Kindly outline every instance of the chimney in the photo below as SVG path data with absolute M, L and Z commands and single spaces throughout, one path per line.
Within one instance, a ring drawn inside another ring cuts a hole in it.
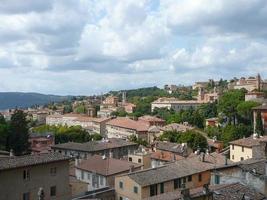
M 181 189 L 181 200 L 190 200 L 191 199 L 190 196 L 190 192 L 188 188 L 186 188 L 188 189 L 185 188 Z
M 209 188 L 209 184 L 204 184 L 203 187 L 203 194 L 208 195 L 210 192 Z
M 129 169 L 129 171 L 130 173 L 134 171 L 134 165 L 131 165 Z
M 11 157 L 15 156 L 14 155 L 13 149 L 10 149 L 10 151 L 9 156 Z

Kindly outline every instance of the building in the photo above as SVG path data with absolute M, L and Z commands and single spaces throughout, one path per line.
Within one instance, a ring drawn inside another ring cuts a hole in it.
M 155 108 L 163 108 L 172 109 L 178 112 L 178 111 L 185 110 L 192 108 L 196 108 L 202 104 L 206 102 L 202 101 L 194 100 L 180 100 L 173 98 L 160 98 L 155 101 L 151 103 L 151 108 L 152 112 Z
M 149 127 L 148 123 L 146 123 L 142 121 L 137 121 L 130 119 L 126 117 L 118 117 L 111 120 L 106 123 L 106 133 L 109 139 L 110 138 L 119 138 L 126 139 L 132 135 L 134 135 L 138 138 L 143 138 L 141 139 L 147 140 L 147 134 Z
M 257 159 L 261 159 L 266 157 L 266 150 L 267 136 L 256 137 L 258 136 L 254 134 L 253 136 L 246 138 L 244 138 L 229 142 L 230 146 L 230 160 L 234 162 L 236 162 L 249 159 L 252 158 Z
M 210 182 L 210 170 L 213 169 L 216 164 L 222 164 L 224 161 L 224 155 L 223 157 L 218 154 L 207 155 L 207 157 L 202 155 L 195 155 L 190 158 L 177 161 L 176 162 L 159 167 L 143 170 L 126 174 L 127 175 L 116 176 L 115 181 L 116 199 L 127 199 L 136 200 L 148 198 L 154 196 L 165 193 L 177 191 L 183 188 L 193 189 L 194 188 L 202 187 Z M 201 156 L 201 159 L 198 157 Z
M 37 134 L 30 134 L 29 141 L 30 145 L 30 149 L 33 154 L 46 153 L 51 152 L 51 145 L 52 147 L 55 143 L 54 136 L 51 136 L 53 135 L 48 133 L 46 134 L 41 135 Z
M 120 106 L 120 107 L 124 108 L 125 112 L 129 113 L 133 113 L 136 108 L 136 105 L 132 103 L 130 103 L 124 102 L 126 103 L 122 103 Z
M 150 126 L 156 126 L 163 127 L 166 123 L 166 121 L 158 117 L 147 115 L 141 117 L 140 118 L 139 116 L 138 121 L 146 123 Z
M 198 91 L 199 89 L 197 100 L 198 98 L 198 101 L 206 103 L 210 103 L 214 102 L 218 100 L 220 95 L 219 94 L 216 90 L 216 87 L 214 87 L 214 91 L 212 92 L 205 92 L 204 88 L 199 88 Z
M 133 153 L 134 154 L 129 154 L 128 157 L 128 161 L 136 164 L 140 164 L 142 165 L 142 169 L 152 168 L 151 167 L 151 153 L 144 150 L 141 150 L 141 152 L 138 148 L 138 150 Z
M 120 159 L 121 158 L 129 156 L 127 155 L 134 152 L 134 150 L 138 149 L 138 145 L 135 143 L 127 141 L 122 139 L 116 138 L 111 138 L 109 139 L 104 139 L 100 141 L 92 141 L 84 143 L 79 143 L 71 142 L 60 144 L 55 145 L 51 147 L 53 151 L 62 153 L 64 155 L 86 159 L 90 156 L 97 154 L 98 155 L 106 155 L 106 157 L 116 158 Z
M 0 150 L 0 159 L 7 158 L 10 156 L 10 152 L 2 150 Z
M 89 117 L 85 115 L 79 114 L 66 114 L 64 115 L 50 115 L 46 117 L 46 124 L 49 125 L 53 125 L 60 126 L 58 125 L 74 126 L 80 126 L 85 129 L 89 132 L 91 133 L 95 133 L 105 136 L 105 130 L 106 122 L 110 120 L 110 118 L 97 118 Z
M 188 147 L 187 148 L 187 144 L 180 144 L 168 142 L 163 142 L 157 141 L 152 145 L 152 149 L 153 153 L 151 155 L 151 164 L 152 168 L 158 167 L 170 162 L 183 159 L 188 156 L 192 153 L 192 149 Z
M 261 105 L 253 108 L 253 121 L 254 129 L 254 133 L 256 132 L 256 128 L 257 114 L 260 113 L 262 120 L 263 127 L 266 133 L 267 129 L 267 105 L 264 103 Z
M 69 200 L 71 196 L 69 185 L 69 158 L 60 154 L 56 153 L 51 154 L 29 155 L 18 157 L 13 157 L 2 159 L 0 159 L 0 199 L 10 200 L 21 199 L 21 200 L 38 199 L 38 192 L 42 189 L 45 196 L 44 200 L 54 200 L 58 199 L 65 200 Z
M 209 126 L 214 127 L 218 127 L 219 125 L 219 118 L 214 117 L 216 118 L 211 118 L 205 119 L 205 124 L 207 128 Z
M 249 78 L 242 77 L 238 80 L 233 80 L 233 81 L 229 83 L 228 88 L 231 89 L 241 89 L 243 88 L 250 92 L 257 90 L 258 91 L 266 90 L 267 88 L 267 82 L 261 79 L 261 77 L 259 73 L 256 77 L 247 77 Z
M 124 160 L 116 159 L 98 155 L 94 155 L 94 156 L 87 158 L 89 159 L 77 161 L 77 163 L 75 167 L 75 174 L 77 179 L 82 181 L 88 183 L 88 191 L 94 190 L 107 187 L 111 188 L 115 188 L 114 187 L 115 176 L 128 173 L 134 171 L 140 170 L 142 166 L 142 164 L 137 164 Z
M 249 92 L 245 94 L 245 101 L 254 101 L 259 103 L 263 103 L 265 100 L 265 96 L 263 92 Z
M 117 107 L 118 105 L 118 101 L 119 101 L 118 97 L 114 96 L 110 96 L 106 98 L 102 103 L 103 105 L 108 106 Z
M 211 185 L 223 184 L 227 184 L 240 183 L 252 188 L 265 195 L 267 195 L 267 184 L 266 180 L 267 174 L 266 170 L 267 164 L 265 159 L 257 160 L 252 159 L 248 159 L 248 160 L 220 166 L 218 166 L 212 171 L 211 180 Z

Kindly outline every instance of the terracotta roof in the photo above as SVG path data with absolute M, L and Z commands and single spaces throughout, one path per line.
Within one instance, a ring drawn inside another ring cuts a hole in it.
M 179 131 L 177 132 L 184 131 L 193 129 L 193 127 L 184 125 L 183 124 L 173 123 L 172 123 L 170 124 L 169 124 L 161 128 L 163 131 Z
M 168 152 L 164 152 L 156 151 L 158 152 L 153 152 L 151 155 L 151 159 L 164 161 L 169 162 L 174 161 L 174 157 L 175 155 L 175 160 L 185 159 L 183 158 L 185 157 L 175 154 L 177 155 Z
M 146 123 L 140 121 L 136 121 L 128 118 L 126 117 L 120 117 L 113 119 L 107 122 L 107 125 L 117 126 L 120 127 L 134 130 L 144 132 L 148 131 L 149 127 L 150 126 Z
M 107 158 L 103 159 L 102 156 L 96 155 L 94 155 L 86 160 L 82 160 L 81 162 L 76 168 L 87 171 L 92 172 L 106 176 L 108 176 L 121 173 L 128 173 L 131 167 L 135 168 L 133 169 L 139 168 L 140 170 L 142 166 L 141 164 L 137 164 L 123 160 L 111 158 Z
M 117 148 L 126 146 L 130 146 L 137 145 L 136 143 L 130 142 L 122 139 L 116 138 L 111 138 L 107 140 L 96 141 L 92 141 L 84 143 L 79 143 L 71 142 L 60 144 L 54 145 L 50 148 L 55 149 L 63 149 L 80 151 L 89 152 L 101 151 L 101 150 Z
M 261 140 L 263 142 L 267 142 L 267 136 L 263 136 L 255 139 L 251 136 L 251 137 L 239 139 L 234 141 L 229 142 L 229 144 L 232 144 L 240 146 L 251 147 L 255 146 L 260 145 Z
M 146 115 L 145 116 L 139 117 L 138 120 L 141 120 L 149 122 L 164 122 L 166 121 L 162 119 L 154 116 Z
M 1 159 L 0 162 L 0 171 L 3 170 L 7 170 L 21 167 L 25 167 L 30 166 L 44 164 L 49 163 L 62 161 L 69 160 L 69 157 L 63 156 L 62 154 L 58 153 L 51 153 L 47 154 L 44 154 L 30 155 L 15 157 L 10 157 L 6 159 Z

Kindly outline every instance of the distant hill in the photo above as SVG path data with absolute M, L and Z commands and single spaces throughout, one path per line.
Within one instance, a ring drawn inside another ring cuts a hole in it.
M 12 92 L 0 92 L 0 110 L 2 110 L 14 108 L 25 108 L 30 107 L 37 104 L 38 105 L 42 105 L 46 104 L 50 102 L 58 102 L 69 99 L 72 97 L 70 96 L 63 96 L 51 95 L 47 95 L 36 93 L 30 93 Z

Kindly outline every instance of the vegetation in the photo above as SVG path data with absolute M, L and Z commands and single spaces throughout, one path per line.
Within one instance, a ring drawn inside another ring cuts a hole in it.
M 259 135 L 263 135 L 264 133 L 264 129 L 262 121 L 261 114 L 262 113 L 258 112 L 256 118 L 256 131 L 255 129 L 256 133 L 258 133 Z
M 204 136 L 197 132 L 193 130 L 189 130 L 191 131 L 182 132 L 172 131 L 167 131 L 163 133 L 160 137 L 160 140 L 166 140 L 171 142 L 182 143 L 187 143 L 188 146 L 194 150 L 201 149 L 203 150 L 204 149 L 208 147 L 207 139 Z
M 0 150 L 7 150 L 8 144 L 8 134 L 9 128 L 7 122 L 5 120 L 3 115 L 1 113 L 0 115 Z
M 8 148 L 6 149 L 10 150 L 12 149 L 15 155 L 18 155 L 27 154 L 29 150 L 29 141 L 28 143 L 29 136 L 28 123 L 26 119 L 26 115 L 23 111 L 19 110 L 15 110 L 14 114 L 12 115 L 11 120 L 9 125 L 8 142 Z
M 138 138 L 134 135 L 130 135 L 132 136 L 129 136 L 128 140 L 129 138 L 129 141 L 136 143 L 140 145 L 147 146 L 148 144 L 149 143 L 145 140 L 140 138 Z
M 103 137 L 99 134 L 90 134 L 86 131 L 80 126 L 70 126 L 72 127 L 64 126 L 57 126 L 44 125 L 37 127 L 33 128 L 33 130 L 32 131 L 36 133 L 43 133 L 50 132 L 54 135 L 56 144 L 60 143 L 73 142 L 77 142 L 81 143 L 86 142 L 93 140 L 101 140 L 102 138 Z

